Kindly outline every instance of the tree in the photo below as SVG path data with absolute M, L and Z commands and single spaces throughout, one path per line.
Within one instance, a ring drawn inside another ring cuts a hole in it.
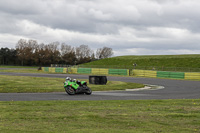
M 80 64 L 89 62 L 93 60 L 95 60 L 95 56 L 94 51 L 90 49 L 91 48 L 87 45 L 81 45 L 77 47 L 73 47 L 64 43 L 61 44 L 61 47 L 59 47 L 60 43 L 58 42 L 54 42 L 47 44 L 42 43 L 40 44 L 35 40 L 29 40 L 21 39 L 17 42 L 16 46 L 16 50 L 15 50 L 11 52 L 13 56 L 15 58 L 14 56 L 17 56 L 19 61 L 21 61 L 21 65 L 46 65 L 62 63 L 69 64 L 69 65 Z M 113 54 L 112 48 L 104 47 L 102 48 L 97 49 L 96 53 L 96 57 L 99 59 L 107 58 L 112 56 Z M 3 53 L 1 54 L 0 55 L 0 59 L 1 63 L 5 64 L 5 62 L 12 59 L 7 59 L 4 53 Z M 17 60 L 13 61 L 14 62 Z
M 0 56 L 1 62 L 4 66 L 5 65 L 8 59 L 9 53 L 9 49 L 7 48 L 1 48 L 0 51 Z
M 93 52 L 89 47 L 88 45 L 80 45 L 80 46 L 76 48 L 76 54 L 78 58 L 80 58 L 91 57 L 91 56 Z
M 112 48 L 104 47 L 102 48 L 98 48 L 96 52 L 96 56 L 98 59 L 102 59 L 107 58 L 112 56 L 113 54 Z
M 59 42 L 54 42 L 52 43 L 51 43 L 45 46 L 45 52 L 46 56 L 48 59 L 50 64 L 53 63 L 51 64 L 55 63 L 55 64 L 59 62 L 60 60 L 60 52 L 58 48 L 59 44 Z
M 26 48 L 28 51 L 26 60 L 28 61 L 28 65 L 32 65 L 35 64 L 33 65 L 37 64 L 38 60 L 38 52 L 37 54 L 38 50 L 37 52 L 38 44 L 39 43 L 35 40 L 29 40 L 27 46 L 27 48 Z
M 27 41 L 24 39 L 20 39 L 16 45 L 17 55 L 20 61 L 21 61 L 21 64 L 23 67 L 24 63 L 25 58 L 26 60 L 26 55 L 25 50 L 26 52 L 25 48 L 26 50 Z
M 64 43 L 61 45 L 61 57 L 63 61 L 67 64 L 72 65 L 76 64 L 76 56 L 74 48 L 69 45 L 68 45 Z
M 17 60 L 16 55 L 16 50 L 14 49 L 5 48 L 1 48 L 0 51 L 0 64 L 7 65 L 11 64 L 12 65 L 16 64 Z
M 81 45 L 78 47 L 76 47 L 76 56 L 78 63 L 78 64 L 85 63 L 91 61 L 91 57 L 93 53 L 93 52 L 89 47 L 88 45 Z
M 17 55 L 17 51 L 14 49 L 9 49 L 8 57 L 7 64 L 10 65 L 16 65 L 18 62 Z
M 69 54 L 71 52 L 72 48 L 71 46 L 64 43 L 62 43 L 61 46 L 61 56 L 66 55 L 64 54 Z
M 36 59 L 37 61 L 37 56 L 36 49 L 38 46 L 38 44 L 36 40 L 28 40 L 28 41 L 24 39 L 20 39 L 16 45 L 16 49 L 18 58 L 21 60 L 21 65 L 30 65 L 35 64 L 36 61 L 37 63 Z
M 95 60 L 95 56 L 94 51 L 91 56 L 91 61 L 94 60 Z

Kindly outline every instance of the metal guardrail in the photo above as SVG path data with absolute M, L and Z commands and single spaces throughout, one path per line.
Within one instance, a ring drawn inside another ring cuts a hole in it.
M 157 66 L 135 66 L 119 65 L 108 65 L 110 66 L 106 65 L 75 65 L 71 66 L 73 65 L 59 64 L 51 64 L 51 67 L 65 67 L 80 68 L 106 68 L 111 69 L 109 68 L 118 69 L 126 69 L 133 70 L 131 69 L 147 70 L 162 71 L 180 72 L 200 72 L 200 68 L 196 68 L 182 67 L 173 67 Z
M 97 68 L 82 68 L 75 66 L 73 67 L 66 67 L 68 68 L 60 67 L 43 67 L 42 70 L 48 72 L 55 73 L 64 73 L 75 74 L 79 74 L 104 75 L 118 75 L 131 76 L 142 77 L 159 78 L 179 79 L 196 80 L 200 80 L 200 72 L 181 72 L 163 71 L 149 70 L 131 69 L 133 70 L 125 69 L 121 69 Z

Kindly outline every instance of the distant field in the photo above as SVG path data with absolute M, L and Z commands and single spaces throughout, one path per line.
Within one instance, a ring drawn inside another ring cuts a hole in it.
M 155 68 L 157 70 L 163 70 L 163 69 L 167 71 L 200 71 L 200 54 L 195 54 L 193 55 L 160 55 L 140 56 L 121 56 L 110 58 L 99 60 L 84 64 L 84 65 L 81 66 L 90 67 L 102 67 L 121 68 L 126 68 L 130 69 L 134 68 L 139 69 L 146 69 L 150 70 Z M 134 62 L 135 63 L 138 65 L 135 67 L 133 67 Z

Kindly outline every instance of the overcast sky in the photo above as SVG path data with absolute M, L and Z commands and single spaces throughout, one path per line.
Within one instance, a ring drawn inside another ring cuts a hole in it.
M 200 0 L 0 0 L 0 47 L 5 47 L 14 48 L 19 39 L 32 39 L 36 40 L 40 43 L 48 43 L 57 41 L 61 43 L 65 43 L 75 47 L 83 44 L 87 45 L 94 50 L 101 47 L 106 46 L 112 48 L 115 56 L 124 55 L 148 55 L 171 54 L 200 54 Z

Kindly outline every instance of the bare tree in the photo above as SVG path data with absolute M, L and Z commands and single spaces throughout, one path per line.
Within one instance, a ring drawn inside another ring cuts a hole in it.
M 34 64 L 38 62 L 38 56 L 37 58 L 38 54 L 37 52 L 38 42 L 35 40 L 30 40 L 26 43 L 29 43 L 27 45 L 27 49 L 26 47 L 27 51 L 28 49 L 27 56 L 26 60 L 29 61 L 30 66 L 31 65 Z
M 23 66 L 25 61 L 27 63 L 25 64 L 31 65 L 36 62 L 34 61 L 37 60 L 36 53 L 35 54 L 36 50 L 36 49 L 38 45 L 38 44 L 36 40 L 28 40 L 28 41 L 24 39 L 20 39 L 16 45 L 16 49 L 18 58 L 21 60 L 21 63 Z
M 60 52 L 58 48 L 59 44 L 59 42 L 54 42 L 52 43 L 51 43 L 45 46 L 45 53 L 50 63 L 58 63 L 60 59 Z
M 62 43 L 61 46 L 61 56 L 66 55 L 64 54 L 69 54 L 71 52 L 72 48 L 71 46 L 64 43 Z
M 89 47 L 88 45 L 81 45 L 78 47 L 76 47 L 76 57 L 78 61 L 78 63 L 85 63 L 90 61 L 91 59 L 91 55 L 92 57 L 93 52 Z
M 40 44 L 39 44 L 35 47 L 34 60 L 36 64 L 41 65 L 45 64 L 46 61 L 45 56 L 45 45 L 46 44 L 42 43 Z
M 62 59 L 65 63 L 70 64 L 72 65 L 76 63 L 76 56 L 74 48 L 69 45 L 68 45 L 64 43 L 61 45 L 61 55 Z
M 112 56 L 113 54 L 112 48 L 104 47 L 102 48 L 98 48 L 96 52 L 96 56 L 98 59 L 102 59 L 107 58 Z
M 91 57 L 91 56 L 93 52 L 89 47 L 88 45 L 80 45 L 79 48 L 78 46 L 76 51 L 79 57 L 86 58 L 84 57 L 88 58 L 86 57 Z
M 20 39 L 16 45 L 17 57 L 18 55 L 19 60 L 21 60 L 21 65 L 23 66 L 24 65 L 24 61 L 26 58 L 26 50 L 25 50 L 27 46 L 27 41 L 24 39 Z
M 63 63 L 72 64 L 70 65 L 85 63 L 95 60 L 95 56 L 94 51 L 90 49 L 91 48 L 87 45 L 79 45 L 81 46 L 75 48 L 71 46 L 64 43 L 59 48 L 60 43 L 58 42 L 54 42 L 47 44 L 42 43 L 40 44 L 35 40 L 30 40 L 20 39 L 16 45 L 17 56 L 19 60 L 20 60 L 22 65 L 26 64 L 27 65 L 48 65 L 52 63 Z M 97 49 L 96 53 L 96 57 L 99 59 L 107 58 L 112 56 L 113 54 L 112 48 L 104 47 L 102 48 Z
M 79 61 L 82 55 L 81 54 L 81 48 L 80 47 L 76 47 L 75 51 L 76 55 L 76 57 Z

